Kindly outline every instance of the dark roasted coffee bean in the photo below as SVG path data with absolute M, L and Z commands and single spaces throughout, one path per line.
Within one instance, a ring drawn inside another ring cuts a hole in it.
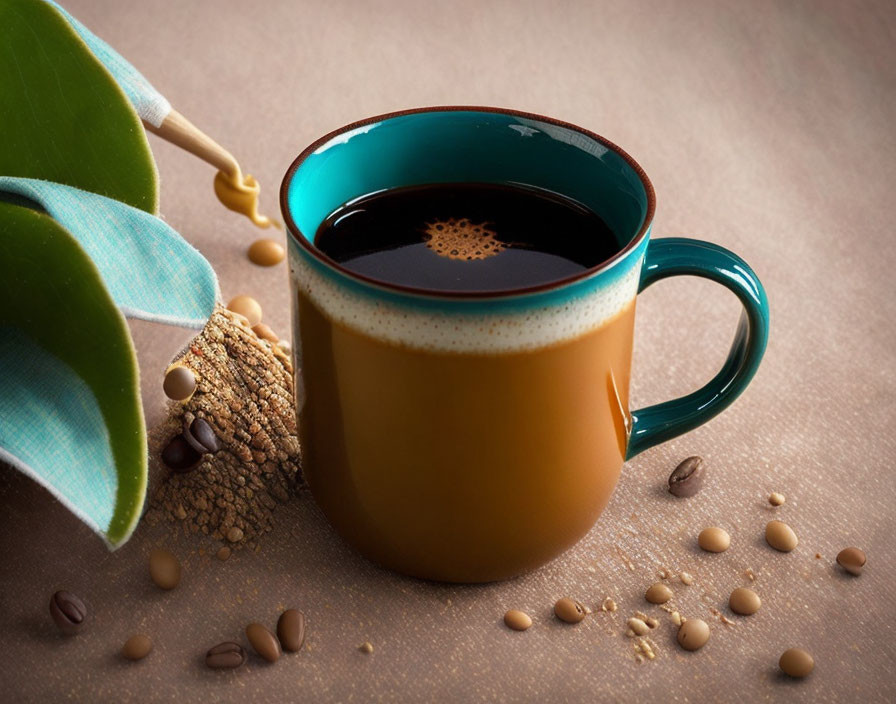
M 296 652 L 300 650 L 304 642 L 305 636 L 305 619 L 303 613 L 294 609 L 287 609 L 280 617 L 277 624 L 277 636 L 284 650 L 292 652 Z
M 86 618 L 86 606 L 80 598 L 68 591 L 62 590 L 53 594 L 49 606 L 49 610 L 52 618 L 59 630 L 68 635 L 75 635 L 81 628 Z
M 199 418 L 195 418 L 190 425 L 184 432 L 185 439 L 198 451 L 202 453 L 216 453 L 220 448 L 219 441 L 209 423 L 203 419 Z
M 668 481 L 670 494 L 680 497 L 689 497 L 694 495 L 701 489 L 704 479 L 704 460 L 698 456 L 692 456 L 681 462 L 671 474 Z
M 247 658 L 246 652 L 239 644 L 232 642 L 224 642 L 215 646 L 208 651 L 205 658 L 206 665 L 210 668 L 217 669 L 231 669 L 236 668 L 244 664 Z
M 186 440 L 183 435 L 178 435 L 171 440 L 161 453 L 161 459 L 166 466 L 176 472 L 185 473 L 194 469 L 201 463 L 202 457 L 201 453 L 197 452 Z
M 256 623 L 251 623 L 246 627 L 245 632 L 249 642 L 258 655 L 270 662 L 274 662 L 279 659 L 281 652 L 280 644 L 275 636 L 266 628 L 260 624 Z

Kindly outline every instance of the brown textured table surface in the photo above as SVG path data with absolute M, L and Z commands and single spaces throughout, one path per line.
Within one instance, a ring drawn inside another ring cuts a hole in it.
M 540 571 L 507 583 L 478 587 L 442 586 L 403 578 L 372 566 L 340 544 L 307 495 L 280 509 L 260 552 L 241 551 L 224 564 L 197 551 L 214 544 L 144 527 L 115 554 L 35 484 L 7 469 L 0 473 L 0 606 L 2 699 L 12 701 L 348 701 L 354 700 L 759 701 L 892 701 L 896 696 L 896 640 L 893 631 L 896 425 L 896 309 L 891 191 L 896 178 L 896 14 L 889 2 L 478 2 L 273 2 L 68 0 L 68 9 L 138 65 L 178 109 L 232 150 L 263 185 L 263 205 L 273 209 L 281 175 L 298 150 L 326 131 L 367 115 L 426 104 L 491 104 L 547 114 L 589 127 L 622 145 L 645 167 L 659 194 L 655 233 L 711 239 L 740 253 L 754 266 L 768 289 L 772 313 L 772 341 L 754 384 L 734 407 L 706 427 L 640 455 L 626 466 L 616 493 L 595 528 L 578 546 Z M 640 298 L 634 364 L 634 406 L 663 400 L 703 383 L 722 361 L 738 314 L 734 298 L 708 282 L 680 279 L 657 285 Z M 162 213 L 216 266 L 225 298 L 243 291 L 259 298 L 274 329 L 287 331 L 288 303 L 285 266 L 263 271 L 246 261 L 243 250 L 258 232 L 213 199 L 210 168 L 152 137 L 161 177 Z M 206 647 L 239 635 L 251 619 L 272 623 L 287 604 L 306 611 L 309 648 L 270 667 L 255 659 L 237 672 L 211 672 L 201 662 Z M 669 618 L 641 596 L 661 568 L 692 573 L 694 586 L 673 585 L 681 612 L 710 622 L 712 640 L 697 654 L 678 650 Z M 161 418 L 160 370 L 190 336 L 182 330 L 134 323 L 149 422 Z M 75 639 L 59 638 L 45 610 L 50 593 L 63 586 L 85 597 L 93 611 L 90 629 Z M 662 490 L 670 469 L 688 454 L 702 454 L 709 462 L 709 483 L 695 499 L 677 500 Z M 167 544 L 184 559 L 184 581 L 176 591 L 163 594 L 148 581 L 144 557 L 155 544 Z M 623 624 L 637 608 L 661 616 L 655 660 L 637 664 Z M 596 607 L 609 595 L 620 607 L 570 628 L 550 617 L 551 604 L 568 594 Z M 804 682 L 787 681 L 775 669 L 779 654 L 792 645 L 807 647 L 816 657 L 816 672 Z M 762 540 L 764 524 L 774 516 L 791 523 L 801 540 L 794 553 L 776 554 Z M 726 609 L 729 590 L 749 583 L 750 568 L 764 607 L 753 617 L 736 617 Z M 156 650 L 142 663 L 126 664 L 117 654 L 124 639 L 138 630 L 153 636 Z M 835 554 L 848 544 L 865 548 L 870 562 L 861 578 L 846 577 L 834 565 Z M 717 556 L 698 551 L 695 534 L 713 523 L 732 533 L 732 549 Z M 512 633 L 500 623 L 507 608 L 527 609 L 536 623 L 527 633 Z M 786 505 L 773 510 L 765 500 L 771 490 L 787 494 Z M 372 656 L 357 651 L 365 639 L 376 646 Z M 735 622 L 725 626 L 711 608 Z

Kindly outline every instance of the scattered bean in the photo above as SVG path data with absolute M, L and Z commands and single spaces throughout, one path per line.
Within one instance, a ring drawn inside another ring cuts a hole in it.
M 779 668 L 786 674 L 792 677 L 801 678 L 808 676 L 814 670 L 814 660 L 808 652 L 800 648 L 790 648 L 783 653 L 779 660 Z
M 688 619 L 683 622 L 678 631 L 677 638 L 678 642 L 684 650 L 694 651 L 699 649 L 705 645 L 710 636 L 710 630 L 708 624 L 704 621 L 700 619 Z
M 246 627 L 245 632 L 247 638 L 250 644 L 259 656 L 272 663 L 278 660 L 281 654 L 281 650 L 280 645 L 276 638 L 269 630 L 259 623 L 251 623 Z
M 244 664 L 247 658 L 246 652 L 239 644 L 232 642 L 224 642 L 208 650 L 205 658 L 205 662 L 208 667 L 214 669 L 231 669 L 236 668 Z
M 745 587 L 741 587 L 732 591 L 729 600 L 729 606 L 735 613 L 743 615 L 751 615 L 756 613 L 759 609 L 761 605 L 761 600 L 757 594 L 752 590 Z
M 226 546 L 222 546 L 216 553 L 217 558 L 222 561 L 226 561 L 231 555 L 232 551 L 230 547 Z
M 767 543 L 773 548 L 782 552 L 791 552 L 798 544 L 798 538 L 792 529 L 785 523 L 774 519 L 767 524 L 765 535 Z
M 153 649 L 153 645 L 150 638 L 141 634 L 137 634 L 128 639 L 123 646 L 121 653 L 126 659 L 134 661 L 140 660 L 146 657 Z
M 359 646 L 360 651 L 366 654 L 371 654 L 375 651 L 373 646 L 370 642 L 366 641 Z
M 570 598 L 562 598 L 554 604 L 554 614 L 561 620 L 567 623 L 573 624 L 582 621 L 586 615 L 586 610 L 583 604 Z
M 243 539 L 244 533 L 242 529 L 236 526 L 232 526 L 227 532 L 226 537 L 229 542 L 234 543 L 238 542 Z
M 648 602 L 655 604 L 663 604 L 669 601 L 674 595 L 671 589 L 666 585 L 662 583 L 655 583 L 645 592 L 645 597 Z
M 672 472 L 668 480 L 669 492 L 678 497 L 689 497 L 695 495 L 702 487 L 704 480 L 704 460 L 698 456 L 692 456 L 682 461 Z
M 717 527 L 710 527 L 702 530 L 698 537 L 698 544 L 703 550 L 715 553 L 725 552 L 730 547 L 730 536 L 724 529 Z
M 49 604 L 50 615 L 61 632 L 67 635 L 73 635 L 79 632 L 85 622 L 87 613 L 85 604 L 79 597 L 72 593 L 64 590 L 54 592 Z
M 151 551 L 149 559 L 149 570 L 152 581 L 162 589 L 169 590 L 174 588 L 179 584 L 181 577 L 181 566 L 178 560 L 173 554 L 166 550 L 162 549 L 155 549 Z
M 247 295 L 239 295 L 234 298 L 228 303 L 227 308 L 231 311 L 239 314 L 245 317 L 249 326 L 251 327 L 256 325 L 262 321 L 262 309 L 259 303 L 253 298 Z
M 850 547 L 844 549 L 838 553 L 836 560 L 839 565 L 846 571 L 851 574 L 856 576 L 860 575 L 866 563 L 866 558 L 865 554 L 860 548 Z
M 768 499 L 769 503 L 773 506 L 780 506 L 784 504 L 787 498 L 782 494 L 777 492 L 774 492 L 769 495 Z
M 520 631 L 527 630 L 533 624 L 531 617 L 523 611 L 515 610 L 508 610 L 504 616 L 504 622 L 507 627 L 513 630 Z
M 298 652 L 304 643 L 305 637 L 305 618 L 303 613 L 294 609 L 288 609 L 281 614 L 277 624 L 277 635 L 283 650 L 291 652 Z
M 256 265 L 269 267 L 280 263 L 285 257 L 285 251 L 282 245 L 277 241 L 270 239 L 263 238 L 253 242 L 248 249 L 248 258 Z
M 686 572 L 679 573 L 679 579 L 683 585 L 689 586 L 693 584 L 694 578 L 690 574 Z

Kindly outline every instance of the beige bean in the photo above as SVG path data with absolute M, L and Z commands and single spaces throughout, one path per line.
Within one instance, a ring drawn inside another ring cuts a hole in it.
M 513 609 L 507 611 L 504 616 L 504 622 L 507 627 L 513 630 L 522 631 L 527 630 L 532 624 L 532 620 L 530 616 L 522 611 Z
M 274 240 L 266 238 L 261 238 L 252 243 L 247 251 L 248 258 L 257 265 L 266 267 L 273 266 L 281 262 L 285 257 L 285 251 L 283 246 L 278 242 Z
M 717 527 L 710 527 L 702 530 L 698 537 L 698 543 L 701 548 L 706 551 L 716 553 L 724 552 L 729 548 L 731 539 L 729 535 L 724 529 Z
M 162 589 L 169 590 L 174 588 L 179 584 L 181 577 L 181 567 L 180 563 L 174 555 L 168 551 L 163 549 L 155 549 L 151 551 L 149 559 L 149 570 L 152 581 Z
M 645 592 L 645 597 L 648 602 L 655 604 L 663 604 L 669 601 L 673 596 L 672 590 L 666 585 L 662 583 L 655 583 Z
M 137 634 L 128 639 L 122 648 L 121 654 L 128 660 L 136 661 L 144 658 L 153 650 L 153 645 L 150 638 L 141 634 Z
M 256 325 L 262 321 L 262 309 L 259 303 L 253 298 L 247 295 L 239 295 L 231 299 L 227 306 L 228 309 L 245 317 L 249 326 L 251 327 Z
M 583 604 L 570 598 L 562 598 L 554 604 L 554 614 L 561 620 L 567 623 L 573 624 L 578 623 L 584 619 L 586 615 L 586 610 Z
M 783 653 L 779 660 L 779 668 L 786 674 L 792 677 L 801 678 L 808 676 L 814 670 L 814 659 L 808 652 L 800 648 L 790 648 Z
M 756 613 L 761 607 L 761 600 L 757 594 L 751 589 L 745 587 L 741 587 L 732 591 L 729 600 L 729 607 L 736 613 L 742 615 L 751 615 Z
M 866 557 L 864 552 L 858 548 L 852 547 L 844 549 L 838 553 L 836 560 L 839 565 L 846 571 L 851 574 L 856 576 L 860 575 L 866 563 Z
M 781 521 L 773 520 L 768 523 L 766 527 L 765 537 L 768 544 L 775 549 L 782 552 L 791 552 L 798 544 L 798 539 L 796 535 L 789 525 Z
M 710 630 L 708 624 L 704 621 L 700 619 L 688 619 L 682 623 L 678 630 L 677 641 L 685 650 L 694 651 L 699 649 L 705 645 L 709 639 L 710 635 Z

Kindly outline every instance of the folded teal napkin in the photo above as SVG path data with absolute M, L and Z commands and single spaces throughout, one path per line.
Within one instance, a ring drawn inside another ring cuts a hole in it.
M 126 316 L 198 329 L 202 328 L 212 313 L 218 294 L 217 280 L 211 265 L 197 250 L 161 219 L 146 212 L 112 199 L 65 185 L 34 179 L 0 176 L 0 192 L 12 193 L 34 202 L 68 230 L 94 262 L 115 302 Z

